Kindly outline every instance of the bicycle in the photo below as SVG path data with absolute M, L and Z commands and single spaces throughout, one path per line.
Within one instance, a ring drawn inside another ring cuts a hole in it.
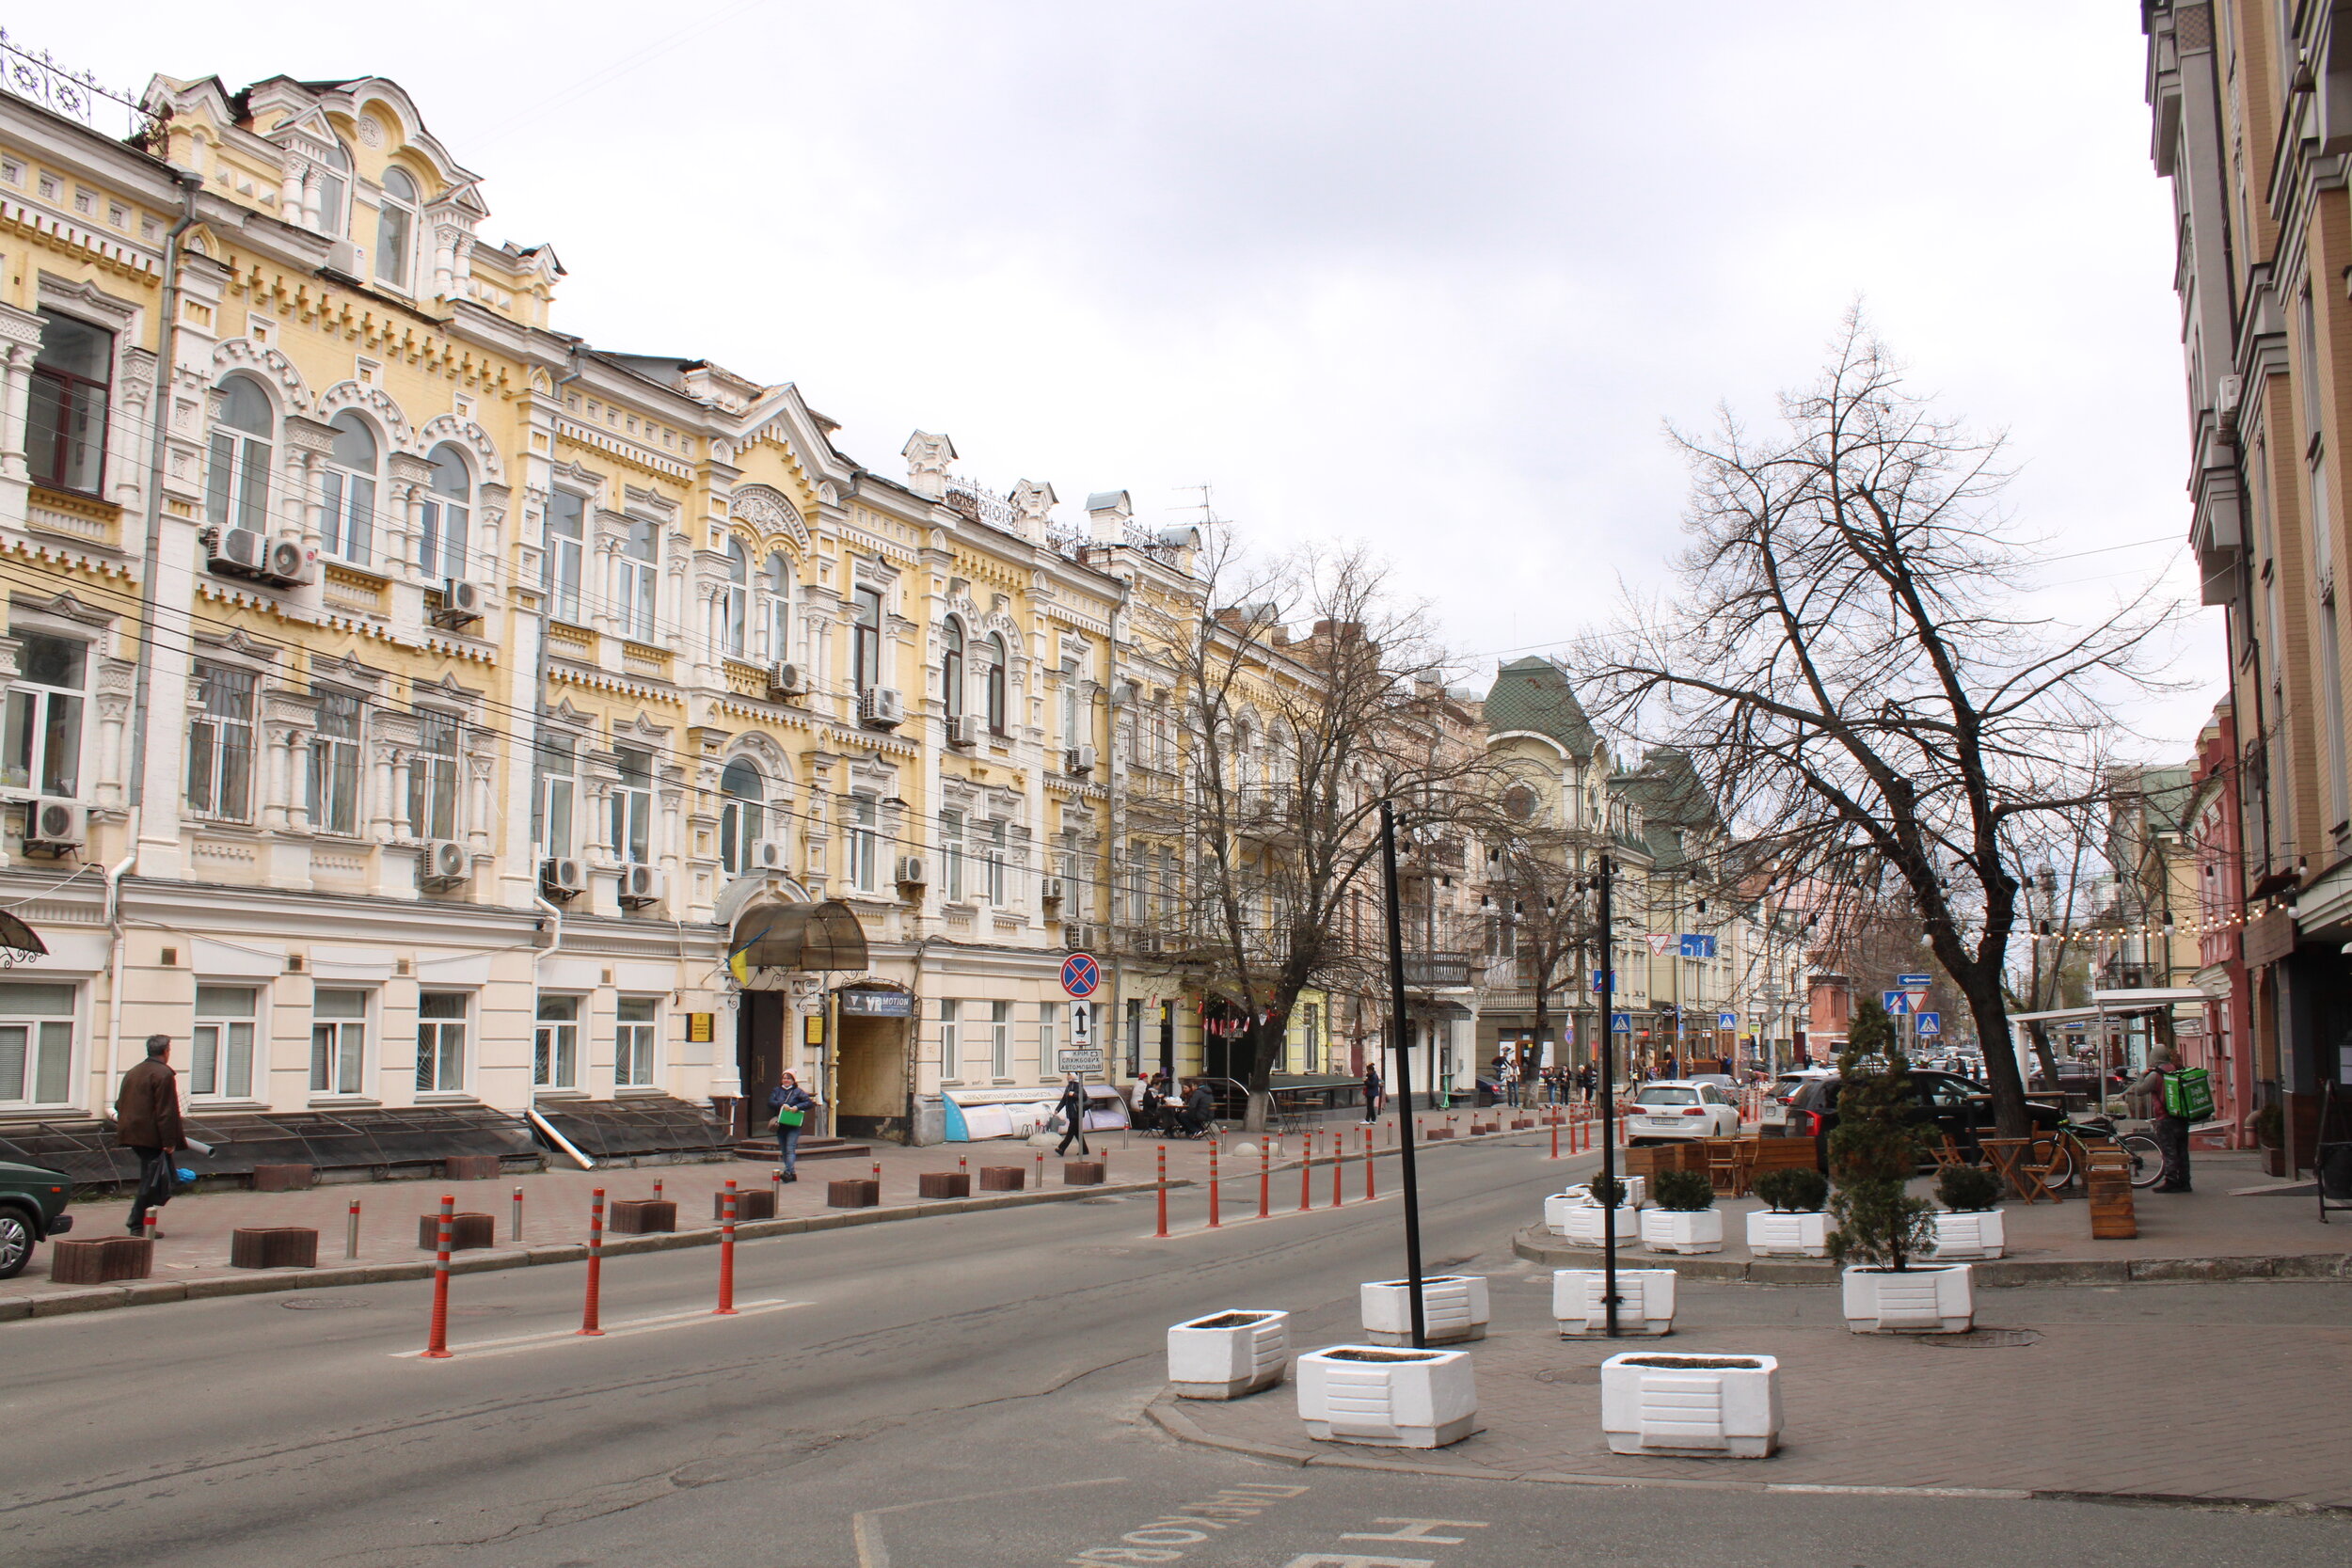
M 2110 1143 L 2125 1155 L 2129 1184 L 2137 1190 L 2153 1186 L 2163 1178 L 2163 1153 L 2153 1137 L 2143 1131 L 2118 1132 L 2114 1119 L 2102 1116 L 2071 1118 L 2049 1134 L 2055 1141 L 2045 1184 L 2053 1188 L 2070 1187 L 2090 1167 L 2088 1142 L 2092 1138 Z

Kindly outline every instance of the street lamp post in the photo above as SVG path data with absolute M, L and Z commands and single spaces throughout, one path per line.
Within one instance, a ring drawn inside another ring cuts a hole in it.
M 1613 970 L 1614 966 L 1613 893 L 1613 865 L 1605 852 L 1598 859 L 1597 884 L 1602 958 L 1600 995 L 1600 1129 L 1605 1327 L 1607 1338 L 1618 1338 L 1618 1298 L 1615 1253 L 1615 1215 L 1617 1207 L 1611 1185 L 1614 1182 L 1613 1134 Z

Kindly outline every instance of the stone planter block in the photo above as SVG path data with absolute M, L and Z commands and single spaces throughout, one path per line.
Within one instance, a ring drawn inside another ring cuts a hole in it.
M 1938 1212 L 1934 1216 L 1937 1244 L 1936 1260 L 1992 1259 L 2002 1258 L 2005 1247 L 2005 1227 L 2003 1212 L 1995 1209 L 1979 1212 Z
M 1661 1337 L 1671 1332 L 1676 1309 L 1677 1275 L 1671 1269 L 1622 1269 L 1616 1270 L 1619 1332 Z M 1566 1338 L 1606 1335 L 1606 1271 L 1596 1269 L 1559 1269 L 1553 1273 L 1553 1315 L 1560 1334 Z
M 1016 1166 L 984 1166 L 979 1169 L 980 1188 L 983 1192 L 1019 1192 L 1025 1190 L 1027 1170 L 1024 1167 Z
M 1423 1134 L 1424 1141 L 1435 1141 L 1451 1139 L 1454 1137 L 1454 1132 L 1450 1129 L 1428 1129 Z
M 969 1197 L 971 1190 L 970 1176 L 965 1172 L 925 1172 L 918 1175 L 918 1196 L 931 1199 L 949 1199 Z
M 57 1241 L 51 1243 L 51 1281 L 62 1284 L 90 1285 L 150 1277 L 153 1243 L 146 1238 L 122 1237 Z
M 1853 1332 L 1962 1333 L 1969 1330 L 1973 1323 L 1973 1277 L 1969 1264 L 1937 1265 L 1930 1262 L 1899 1273 L 1873 1267 L 1847 1267 L 1842 1275 L 1843 1314 Z
M 645 1200 L 616 1199 L 609 1206 L 608 1227 L 615 1233 L 628 1234 L 669 1233 L 676 1230 L 676 1206 L 674 1200 Z
M 1336 1346 L 1299 1357 L 1296 1371 L 1298 1410 L 1312 1440 L 1431 1449 L 1447 1446 L 1481 1430 L 1470 1356 L 1466 1352 L 1360 1346 Z
M 1063 1166 L 1064 1184 L 1068 1186 L 1103 1184 L 1106 1180 L 1106 1162 L 1082 1160 L 1066 1162 Z
M 771 1188 L 739 1189 L 737 1193 L 737 1218 L 739 1222 L 771 1219 L 776 1217 L 776 1195 Z M 712 1194 L 712 1217 L 714 1221 L 724 1221 L 725 1194 L 722 1191 Z
M 251 1190 L 257 1192 L 278 1192 L 309 1190 L 314 1183 L 314 1168 L 308 1164 L 256 1164 L 251 1174 Z
M 491 1214 L 460 1212 L 452 1215 L 452 1252 L 492 1246 L 495 1239 L 495 1221 Z M 437 1250 L 438 1217 L 438 1212 L 419 1216 L 419 1247 L 428 1251 Z
M 1485 1275 L 1428 1275 L 1422 1282 L 1425 1339 L 1430 1346 L 1460 1343 L 1486 1338 L 1489 1321 L 1488 1288 Z M 1367 1340 L 1375 1345 L 1411 1345 L 1410 1292 L 1405 1281 L 1366 1282 L 1359 1287 L 1360 1316 Z
M 1754 1256 L 1820 1258 L 1827 1257 L 1826 1215 L 1820 1212 L 1786 1213 L 1759 1210 L 1746 1215 L 1747 1245 Z
M 494 1154 L 453 1155 L 444 1157 L 444 1180 L 453 1181 L 499 1179 L 502 1170 L 501 1156 Z
M 1597 1205 L 1567 1205 L 1562 1208 L 1559 1233 L 1574 1244 L 1598 1248 L 1604 1242 L 1603 1212 Z M 1619 1247 L 1630 1246 L 1641 1239 L 1641 1212 L 1631 1207 L 1619 1207 L 1613 1216 L 1614 1234 Z
M 1224 1311 L 1173 1326 L 1168 1331 L 1168 1374 L 1172 1391 L 1182 1398 L 1231 1400 L 1279 1385 L 1286 1373 L 1288 1357 L 1287 1313 L 1279 1310 L 1247 1309 Z
M 1769 1355 L 1677 1355 L 1653 1353 L 1630 1353 L 1611 1357 L 1602 1364 L 1602 1425 L 1610 1449 L 1614 1453 L 1753 1458 L 1769 1458 L 1776 1449 L 1782 1423 L 1776 1358 Z
M 827 1205 L 839 1210 L 879 1206 L 880 1200 L 880 1182 L 871 1178 L 830 1180 L 827 1186 Z
M 318 1231 L 301 1227 L 262 1227 L 232 1229 L 230 1263 L 231 1267 L 256 1269 L 317 1266 Z
M 1724 1242 L 1724 1214 L 1711 1208 L 1699 1211 L 1677 1211 L 1658 1209 L 1642 1210 L 1641 1231 L 1644 1247 L 1652 1252 L 1677 1254 L 1698 1254 L 1721 1251 Z

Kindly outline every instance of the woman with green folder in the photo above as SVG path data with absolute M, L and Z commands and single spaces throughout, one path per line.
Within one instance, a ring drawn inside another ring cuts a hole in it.
M 784 1182 L 796 1181 L 797 1148 L 807 1115 L 818 1107 L 819 1101 L 798 1085 L 796 1074 L 787 1069 L 770 1097 L 781 1155 Z

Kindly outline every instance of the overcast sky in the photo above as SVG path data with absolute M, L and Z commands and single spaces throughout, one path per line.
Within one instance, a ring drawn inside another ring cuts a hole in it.
M 796 381 L 860 462 L 895 476 L 911 428 L 948 432 L 976 479 L 1051 481 L 1073 515 L 1090 489 L 1130 488 L 1147 520 L 1198 508 L 1200 483 L 1256 545 L 1362 536 L 1394 559 L 1468 655 L 1559 644 L 1613 609 L 1620 581 L 1654 585 L 1676 541 L 1687 483 L 1661 423 L 1704 423 L 1721 400 L 1762 418 L 1775 388 L 1806 380 L 1846 304 L 1859 297 L 1925 390 L 2013 439 L 2020 518 L 2052 537 L 2051 603 L 2085 612 L 2152 579 L 2189 599 L 2185 425 L 2166 194 L 2151 169 L 2135 8 L 2106 0 L 1612 4 L 1014 4 L 686 0 L 663 6 L 304 8 L 298 26 L 225 27 L 203 7 L 48 8 L 20 39 L 128 87 L 150 75 L 397 79 L 456 158 L 485 177 L 488 241 L 552 242 L 566 267 L 556 324 L 609 348 L 707 356 L 758 381 Z M 2179 647 L 2185 692 L 2137 710 L 2154 758 L 2182 752 L 2222 688 L 2217 611 L 2198 612 Z

